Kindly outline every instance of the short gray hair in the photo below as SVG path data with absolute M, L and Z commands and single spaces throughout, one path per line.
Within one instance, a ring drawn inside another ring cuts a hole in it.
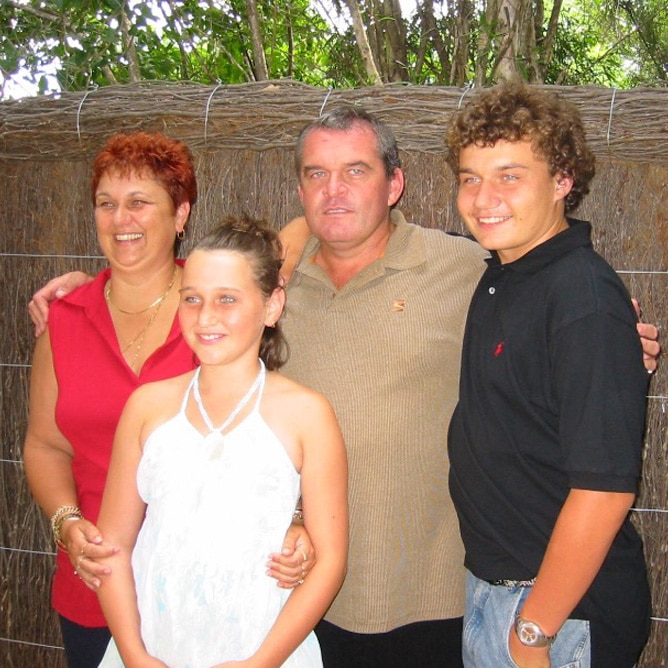
M 401 168 L 401 166 L 396 139 L 393 133 L 386 124 L 362 108 L 349 105 L 340 105 L 324 113 L 320 117 L 306 125 L 299 134 L 295 148 L 295 166 L 298 177 L 301 171 L 304 145 L 307 137 L 311 132 L 322 129 L 347 131 L 360 126 L 368 126 L 376 137 L 378 157 L 383 161 L 387 178 L 392 177 L 396 169 Z

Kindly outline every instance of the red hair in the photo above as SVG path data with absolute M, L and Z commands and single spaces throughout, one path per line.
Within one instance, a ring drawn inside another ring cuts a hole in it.
M 192 154 L 186 145 L 181 141 L 169 138 L 158 132 L 154 133 L 137 132 L 129 135 L 121 133 L 112 136 L 95 158 L 91 183 L 92 195 L 94 203 L 99 182 L 104 174 L 111 171 L 123 176 L 133 174 L 153 177 L 163 186 L 170 196 L 175 209 L 182 203 L 187 202 L 193 207 L 197 199 L 197 187 Z

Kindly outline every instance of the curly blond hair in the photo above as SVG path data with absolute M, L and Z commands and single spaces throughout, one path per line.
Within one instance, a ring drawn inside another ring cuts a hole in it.
M 493 146 L 499 140 L 513 142 L 531 140 L 535 153 L 546 160 L 551 175 L 560 174 L 573 179 L 573 188 L 564 201 L 567 213 L 576 208 L 589 191 L 590 183 L 595 174 L 595 158 L 586 141 L 584 127 L 578 109 L 571 103 L 550 92 L 523 83 L 507 82 L 482 91 L 476 95 L 468 105 L 453 116 L 446 134 L 447 160 L 454 173 L 458 176 L 460 151 L 473 144 L 485 147 Z

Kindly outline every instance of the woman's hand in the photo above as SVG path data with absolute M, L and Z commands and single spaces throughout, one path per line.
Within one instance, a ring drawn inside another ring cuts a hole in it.
M 111 569 L 98 563 L 98 559 L 118 553 L 119 548 L 112 546 L 104 545 L 102 536 L 96 526 L 84 519 L 64 521 L 60 530 L 61 540 L 67 549 L 70 560 L 77 575 L 89 589 L 96 591 L 101 583 L 101 578 L 110 574 Z
M 267 575 L 276 579 L 280 588 L 291 589 L 303 583 L 316 561 L 315 551 L 309 535 L 303 525 L 291 524 L 285 537 L 281 552 L 269 555 Z

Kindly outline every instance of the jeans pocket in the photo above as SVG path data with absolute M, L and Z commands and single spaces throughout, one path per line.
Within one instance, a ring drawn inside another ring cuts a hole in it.
M 589 668 L 591 664 L 591 640 L 589 622 L 585 620 L 568 619 L 562 626 L 558 633 L 557 638 L 551 649 L 550 655 L 552 668 Z

